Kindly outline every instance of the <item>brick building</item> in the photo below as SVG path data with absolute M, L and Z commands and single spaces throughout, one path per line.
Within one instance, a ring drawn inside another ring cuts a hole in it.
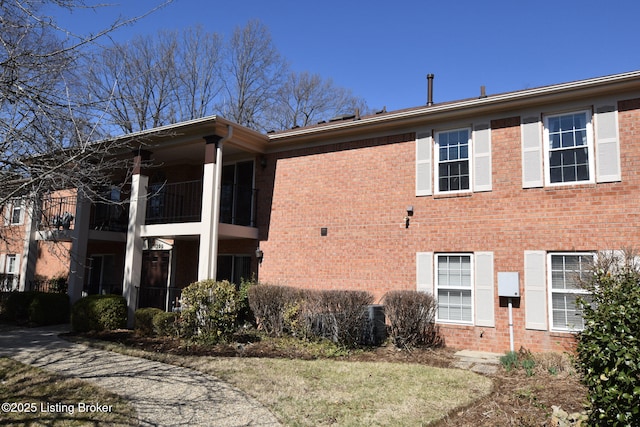
M 639 237 L 640 71 L 360 117 L 344 117 L 309 127 L 263 135 L 215 116 L 165 127 L 171 136 L 151 137 L 152 145 L 136 152 L 137 163 L 147 155 L 163 167 L 146 170 L 135 166 L 129 194 L 113 190 L 112 199 L 129 201 L 127 210 L 119 205 L 92 206 L 75 195 L 65 196 L 75 208 L 72 225 L 54 230 L 56 238 L 69 244 L 69 259 L 62 262 L 69 274 L 69 292 L 74 300 L 84 293 L 123 292 L 132 308 L 153 304 L 169 310 L 181 288 L 193 281 L 211 277 L 237 279 L 257 273 L 262 282 L 309 288 L 370 290 L 379 301 L 387 290 L 414 289 L 435 293 L 439 304 L 437 322 L 448 346 L 500 352 L 510 349 L 509 301 L 512 307 L 514 345 L 536 351 L 563 350 L 574 345 L 574 331 L 583 327 L 573 301 L 581 291 L 575 285 L 575 277 L 585 272 L 595 252 L 636 246 Z M 7 224 L 32 230 L 20 247 L 2 248 L 2 269 L 19 262 L 23 277 L 18 281 L 24 290 L 48 252 L 52 232 L 39 221 L 27 225 Z M 5 218 L 19 217 L 7 206 Z M 258 246 L 263 256 L 260 263 L 255 256 Z

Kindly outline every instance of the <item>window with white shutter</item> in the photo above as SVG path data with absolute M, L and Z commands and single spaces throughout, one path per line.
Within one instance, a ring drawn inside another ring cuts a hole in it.
M 614 182 L 621 181 L 620 154 L 618 132 L 617 111 L 614 105 L 605 105 L 603 106 L 596 106 L 595 123 L 596 159 L 596 178 L 597 182 Z
M 525 251 L 524 256 L 524 294 L 525 316 L 525 326 L 527 329 L 542 330 L 547 330 L 547 313 L 546 304 L 547 300 L 546 287 L 546 251 Z
M 489 124 L 478 124 L 474 126 L 473 137 L 473 189 L 475 192 L 492 191 L 491 137 L 491 130 Z
M 593 260 L 593 254 L 565 253 L 551 253 L 548 260 L 549 270 L 549 312 L 551 329 L 561 331 L 576 331 L 584 329 L 584 321 L 582 317 L 582 311 L 577 304 L 577 298 L 581 296 L 587 298 L 589 293 L 581 288 L 580 282 L 588 272 Z
M 432 169 L 431 165 L 432 153 L 432 140 L 430 132 L 417 133 L 416 144 L 416 196 L 432 195 L 432 183 L 431 177 Z
M 473 324 L 473 286 L 474 280 L 472 261 L 473 258 L 471 254 L 436 254 L 436 272 L 435 277 L 437 305 L 437 320 L 443 322 Z
M 471 156 L 471 130 L 467 128 L 448 131 L 437 132 L 435 136 L 435 185 L 436 193 L 462 192 L 471 190 L 471 169 L 472 165 Z

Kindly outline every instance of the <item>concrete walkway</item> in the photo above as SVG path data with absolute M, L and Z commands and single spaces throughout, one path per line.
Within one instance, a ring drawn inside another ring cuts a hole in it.
M 132 403 L 136 410 L 141 426 L 280 426 L 274 415 L 252 398 L 211 376 L 189 369 L 91 348 L 78 344 L 71 343 L 58 337 L 59 333 L 67 331 L 63 326 L 35 329 L 0 329 L 0 356 L 6 356 L 25 363 L 67 376 L 87 381 L 122 396 Z
M 455 353 L 457 361 L 454 364 L 455 367 L 462 369 L 468 369 L 474 372 L 486 375 L 490 375 L 496 373 L 499 367 L 501 354 L 467 350 L 462 350 Z

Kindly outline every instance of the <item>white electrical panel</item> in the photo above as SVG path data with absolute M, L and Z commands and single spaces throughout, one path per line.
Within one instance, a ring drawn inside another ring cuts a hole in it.
M 520 297 L 519 276 L 519 272 L 498 272 L 498 295 L 501 297 Z

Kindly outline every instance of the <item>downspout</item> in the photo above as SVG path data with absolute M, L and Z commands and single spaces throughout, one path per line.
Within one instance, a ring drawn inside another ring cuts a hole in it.
M 222 166 L 222 156 L 223 144 L 232 138 L 233 134 L 233 128 L 231 125 L 227 125 L 227 135 L 218 141 L 216 145 L 215 178 L 216 187 L 214 193 L 212 220 L 213 224 L 212 233 L 210 252 L 211 256 L 211 268 L 209 277 L 215 280 L 217 275 L 217 264 L 219 232 L 220 209 L 221 191 Z

